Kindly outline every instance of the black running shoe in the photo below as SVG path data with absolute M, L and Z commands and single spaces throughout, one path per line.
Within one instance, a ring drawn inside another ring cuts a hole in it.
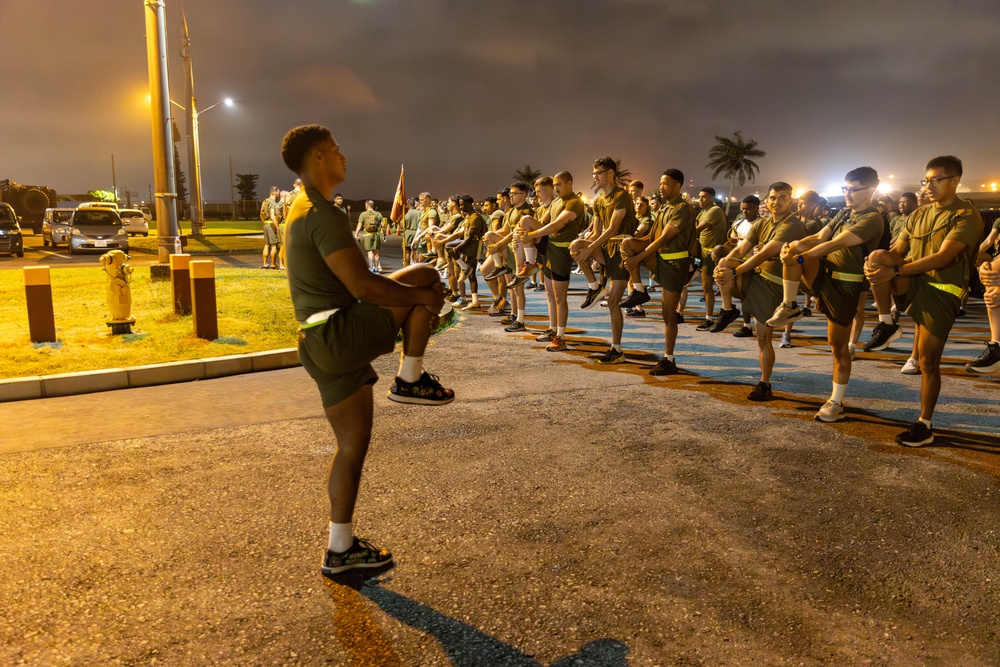
M 895 438 L 896 443 L 903 446 L 912 447 L 918 447 L 933 443 L 934 439 L 932 429 L 928 427 L 922 422 L 918 420 L 908 429 Z
M 734 337 L 743 338 L 753 337 L 754 333 L 752 329 L 748 326 L 744 325 L 737 330 L 733 335 Z
M 522 332 L 526 330 L 526 326 L 522 321 L 515 320 L 503 329 L 506 332 Z
M 703 322 L 696 327 L 696 330 L 701 331 L 708 331 L 715 324 L 713 320 L 709 319 L 705 319 Z
M 541 334 L 534 339 L 538 342 L 551 342 L 556 336 L 556 331 L 550 328 Z
M 626 310 L 625 317 L 634 318 L 642 318 L 646 317 L 646 311 L 636 308 L 631 308 Z
M 966 372 L 985 373 L 991 373 L 1000 369 L 1000 344 L 992 342 L 988 342 L 985 351 L 975 360 L 965 366 Z
M 606 294 L 606 289 L 604 286 L 600 286 L 596 289 L 588 289 L 586 297 L 580 307 L 583 310 L 588 310 L 598 305 L 601 299 Z
M 508 273 L 509 271 L 506 266 L 502 266 L 497 268 L 489 274 L 484 276 L 484 280 L 492 280 L 504 275 Z
M 606 365 L 610 365 L 623 363 L 627 360 L 623 351 L 619 351 L 612 347 L 610 348 L 596 360 L 598 364 Z
M 372 568 L 386 565 L 392 561 L 392 555 L 388 550 L 377 548 L 368 541 L 355 537 L 351 547 L 345 552 L 339 553 L 327 550 L 321 566 L 322 575 L 333 575 L 353 568 Z
M 623 308 L 632 308 L 646 303 L 650 301 L 650 297 L 645 290 L 640 290 L 636 289 L 618 304 Z
M 685 323 L 685 320 L 683 314 L 678 312 L 677 314 L 676 312 L 676 324 L 680 325 Z
M 899 339 L 902 335 L 899 325 L 880 322 L 874 326 L 871 338 L 863 347 L 864 352 L 871 352 L 884 350 L 894 341 Z
M 734 321 L 739 317 L 741 313 L 739 309 L 734 306 L 728 310 L 722 310 L 718 319 L 708 330 L 713 333 L 722 331 L 725 329 Z
M 389 390 L 388 397 L 392 401 L 409 404 L 432 405 L 442 405 L 452 402 L 455 397 L 454 391 L 443 387 L 439 382 L 437 377 L 424 371 L 419 379 L 412 383 L 406 382 L 397 377 Z
M 653 366 L 649 372 L 650 376 L 666 376 L 676 374 L 678 371 L 675 362 L 663 357 Z
M 747 400 L 754 401 L 767 401 L 773 399 L 771 384 L 761 381 L 755 387 L 747 396 Z

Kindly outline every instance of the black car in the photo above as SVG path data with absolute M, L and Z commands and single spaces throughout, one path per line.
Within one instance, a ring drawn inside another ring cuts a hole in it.
M 22 257 L 24 256 L 23 245 L 23 239 L 16 215 L 11 206 L 5 203 L 0 203 L 0 253 L 7 253 Z

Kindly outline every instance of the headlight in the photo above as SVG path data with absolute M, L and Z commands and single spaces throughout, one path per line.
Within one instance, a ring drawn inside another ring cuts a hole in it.
M 77 228 L 72 228 L 72 235 L 75 236 L 83 236 L 82 232 Z
M 116 235 L 122 236 L 120 235 L 126 235 L 127 233 L 125 229 L 120 227 L 116 233 Z

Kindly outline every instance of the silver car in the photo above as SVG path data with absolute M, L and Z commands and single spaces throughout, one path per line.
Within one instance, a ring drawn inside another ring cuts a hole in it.
M 66 243 L 70 233 L 70 220 L 75 209 L 63 208 L 47 208 L 44 213 L 42 225 L 43 246 L 55 246 L 59 244 Z
M 148 238 L 149 232 L 149 227 L 147 219 L 141 210 L 135 209 L 119 209 L 119 213 L 126 231 L 130 235 L 141 235 Z
M 128 235 L 116 210 L 101 208 L 78 208 L 73 213 L 70 224 L 71 230 L 68 240 L 68 248 L 70 254 L 83 251 L 93 251 L 106 252 L 113 249 L 120 249 L 127 253 L 129 249 Z

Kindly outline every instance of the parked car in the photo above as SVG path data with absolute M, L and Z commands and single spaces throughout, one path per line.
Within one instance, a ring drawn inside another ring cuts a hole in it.
M 119 213 L 126 231 L 130 235 L 141 235 L 148 238 L 149 230 L 148 222 L 142 211 L 137 209 L 119 209 Z
M 20 257 L 24 257 L 23 244 L 23 239 L 17 216 L 11 206 L 5 203 L 0 203 L 0 253 L 8 253 Z
M 71 231 L 70 222 L 74 209 L 64 208 L 47 208 L 44 213 L 42 226 L 43 246 L 55 246 L 59 244 L 66 243 Z
M 129 249 L 128 235 L 116 210 L 108 208 L 95 208 L 88 207 L 76 209 L 73 213 L 70 224 L 71 230 L 68 240 L 68 249 L 70 254 L 83 251 L 95 251 L 104 252 L 114 249 L 120 249 L 127 253 Z

